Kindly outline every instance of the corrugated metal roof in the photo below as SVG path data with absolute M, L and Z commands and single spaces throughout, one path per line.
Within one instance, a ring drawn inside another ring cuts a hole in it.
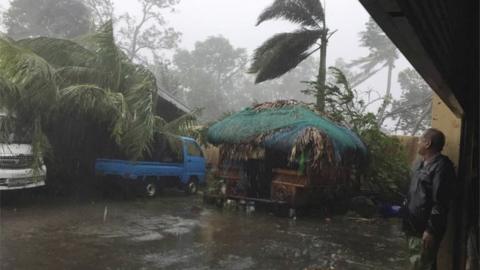
M 175 97 L 169 93 L 159 88 L 157 91 L 157 94 L 162 98 L 172 104 L 180 110 L 186 113 L 191 113 L 192 111 L 192 109 L 188 107 L 188 106 L 184 104 Z

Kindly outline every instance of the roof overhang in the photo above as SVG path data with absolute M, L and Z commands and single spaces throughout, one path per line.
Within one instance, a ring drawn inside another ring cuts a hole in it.
M 157 94 L 156 105 L 156 113 L 167 121 L 171 121 L 183 115 L 192 113 L 192 110 L 187 106 L 174 97 L 168 93 L 158 88 Z
M 180 110 L 184 112 L 185 113 L 191 113 L 192 111 L 190 108 L 181 102 L 176 98 L 170 94 L 160 89 L 158 89 L 157 93 L 159 96 L 172 104 Z

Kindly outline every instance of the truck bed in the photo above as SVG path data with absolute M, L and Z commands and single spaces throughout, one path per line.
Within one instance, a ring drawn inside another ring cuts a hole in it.
M 140 161 L 133 161 L 110 159 L 97 159 L 95 165 L 95 170 L 98 174 L 103 175 L 107 175 L 120 176 L 126 178 L 134 179 L 140 176 L 182 176 L 184 173 L 184 163 L 164 163 L 160 162 Z

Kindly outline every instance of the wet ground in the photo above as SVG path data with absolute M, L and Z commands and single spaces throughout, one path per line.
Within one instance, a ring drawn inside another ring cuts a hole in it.
M 2 270 L 15 269 L 177 269 L 338 269 L 406 269 L 406 251 L 398 220 L 381 220 L 371 221 L 340 217 L 329 219 L 314 217 L 302 217 L 295 220 L 274 216 L 266 212 L 227 211 L 203 204 L 200 196 L 187 197 L 180 193 L 172 192 L 153 199 L 101 200 L 84 202 L 54 201 L 11 203 L 1 206 L 0 237 L 0 258 Z

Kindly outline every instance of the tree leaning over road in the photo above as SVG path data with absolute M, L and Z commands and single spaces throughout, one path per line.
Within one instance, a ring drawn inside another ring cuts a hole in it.
M 320 64 L 319 64 L 316 89 L 316 104 L 319 111 L 323 111 L 325 106 L 325 101 L 326 61 L 327 45 L 329 39 L 333 33 L 327 28 L 324 10 L 319 0 L 275 0 L 272 5 L 266 8 L 258 17 L 257 25 L 272 19 L 285 19 L 293 23 L 298 24 L 301 28 L 293 32 L 287 33 L 282 33 L 275 35 L 266 41 L 255 51 L 252 64 L 249 71 L 256 74 L 256 78 L 255 82 L 258 83 L 281 76 L 292 69 L 315 52 L 320 51 Z
M 115 45 L 112 25 L 110 21 L 97 32 L 74 40 L 59 39 L 44 37 L 20 40 L 16 42 L 7 38 L 0 38 L 0 107 L 7 110 L 9 118 L 16 118 L 15 122 L 23 126 L 33 137 L 32 143 L 34 154 L 37 158 L 51 150 L 46 160 L 56 165 L 49 167 L 49 173 L 73 178 L 79 175 L 84 175 L 92 170 L 92 161 L 103 155 L 114 155 L 134 159 L 140 158 L 148 151 L 155 131 L 161 131 L 163 127 L 173 130 L 190 120 L 187 116 L 172 124 L 168 124 L 158 116 L 154 116 L 155 97 L 157 89 L 155 77 L 145 67 L 133 64 L 123 52 Z M 2 129 L 1 134 L 9 134 L 9 130 Z

